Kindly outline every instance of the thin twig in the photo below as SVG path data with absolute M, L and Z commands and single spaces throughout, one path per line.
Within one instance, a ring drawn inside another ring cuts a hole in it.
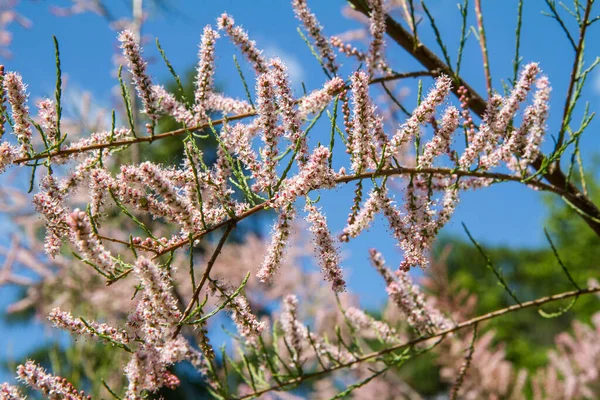
M 235 223 L 230 221 L 223 235 L 217 245 L 209 261 L 199 284 L 193 294 L 192 298 L 188 304 L 181 318 L 178 326 L 173 336 L 174 339 L 180 332 L 183 326 L 183 323 L 190 314 L 195 304 L 198 300 L 200 293 L 209 277 L 211 270 L 215 263 L 217 258 L 221 251 L 229 235 L 235 227 Z
M 594 0 L 587 0 L 583 19 L 580 25 L 580 33 L 577 46 L 575 50 L 575 54 L 565 101 L 562 121 L 556 145 L 556 149 L 558 149 L 562 146 L 566 129 L 569 123 L 571 111 L 572 111 L 572 99 L 573 93 L 578 76 L 580 65 L 582 62 L 582 55 L 589 18 Z
M 483 15 L 481 5 L 481 0 L 475 0 L 475 12 L 476 12 L 479 37 L 479 41 L 481 49 L 485 76 L 486 82 L 486 86 L 488 98 L 491 98 L 492 92 L 492 81 L 491 77 L 487 45 L 483 20 Z

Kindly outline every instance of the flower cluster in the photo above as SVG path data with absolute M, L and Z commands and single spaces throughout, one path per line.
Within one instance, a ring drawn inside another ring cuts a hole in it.
M 17 378 L 34 389 L 39 391 L 51 399 L 82 400 L 91 400 L 91 396 L 86 396 L 83 391 L 79 391 L 73 387 L 73 385 L 63 378 L 49 374 L 41 367 L 30 361 L 28 361 L 23 365 L 18 366 L 17 371 Z

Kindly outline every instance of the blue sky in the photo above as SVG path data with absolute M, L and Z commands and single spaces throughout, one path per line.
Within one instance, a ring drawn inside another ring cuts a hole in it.
M 143 31 L 151 40 L 146 46 L 145 56 L 153 61 L 150 70 L 156 81 L 165 81 L 170 77 L 153 43 L 157 36 L 177 71 L 182 74 L 197 61 L 196 55 L 202 29 L 206 24 L 214 24 L 217 16 L 227 10 L 269 56 L 278 55 L 289 65 L 297 93 L 301 93 L 301 80 L 310 91 L 325 82 L 321 70 L 296 31 L 298 25 L 288 1 L 258 0 L 249 1 L 233 0 L 207 1 L 203 0 L 170 1 L 171 12 L 153 11 Z M 108 28 L 106 21 L 92 13 L 65 18 L 55 17 L 48 12 L 48 4 L 69 5 L 68 1 L 22 1 L 17 9 L 33 22 L 32 29 L 14 28 L 13 59 L 3 61 L 7 69 L 20 71 L 34 98 L 49 95 L 54 91 L 55 77 L 52 35 L 57 35 L 61 48 L 63 72 L 68 78 L 67 97 L 71 94 L 77 102 L 78 89 L 91 90 L 96 105 L 112 108 L 111 91 L 116 82 L 111 58 L 117 45 L 115 32 Z M 545 216 L 541 194 L 514 184 L 503 184 L 482 190 L 462 194 L 460 205 L 445 232 L 465 238 L 460 222 L 467 224 L 474 236 L 487 244 L 533 247 L 544 246 L 543 223 Z M 525 1 L 521 54 L 524 62 L 538 61 L 554 87 L 549 132 L 556 132 L 562 113 L 562 103 L 572 62 L 572 51 L 555 21 L 540 14 L 543 1 Z M 350 289 L 360 293 L 366 306 L 378 304 L 383 296 L 381 280 L 372 273 L 366 263 L 368 247 L 378 246 L 393 265 L 401 258 L 387 232 L 387 225 L 379 219 L 370 233 L 341 248 L 349 258 L 347 262 Z M 517 0 L 483 1 L 494 86 L 500 90 L 502 80 L 512 76 L 512 67 Z M 459 15 L 455 0 L 429 0 L 428 5 L 447 41 L 450 56 L 454 62 L 459 35 Z M 245 97 L 232 60 L 233 48 L 223 39 L 218 42 L 216 82 L 230 95 Z M 341 0 L 309 0 L 309 4 L 323 22 L 327 35 L 341 33 L 358 25 L 340 16 Z M 344 225 L 351 202 L 353 186 L 347 185 L 323 197 L 323 205 L 333 230 L 339 232 Z M 480 51 L 475 38 L 470 36 L 461 73 L 482 94 L 485 90 Z M 390 44 L 388 52 L 393 68 L 398 71 L 422 70 L 406 53 Z M 22 348 L 23 328 L 8 328 L 0 325 L 0 336 L 13 346 L 17 355 Z M 595 155 L 598 141 L 592 133 L 599 128 L 595 120 L 582 140 L 584 162 Z M 590 102 L 590 109 L 597 112 L 600 75 L 596 74 L 582 97 Z M 425 20 L 420 27 L 419 37 L 437 51 L 435 41 Z M 588 63 L 599 53 L 600 43 L 591 39 L 586 48 Z M 126 15 L 127 11 L 122 2 L 112 2 L 115 14 Z M 5 345 L 0 345 L 0 360 L 6 353 Z M 593 26 L 589 37 L 597 36 L 597 28 Z M 411 100 L 415 97 L 414 84 L 407 82 L 413 89 Z M 546 141 L 547 149 L 551 142 L 549 136 Z M 432 82 L 424 81 L 425 88 Z

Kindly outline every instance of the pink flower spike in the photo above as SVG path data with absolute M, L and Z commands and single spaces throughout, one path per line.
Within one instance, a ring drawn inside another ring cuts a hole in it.
M 10 385 L 7 383 L 3 383 L 0 387 L 0 399 L 3 400 L 25 400 L 26 398 L 25 396 L 21 394 L 19 389 L 16 386 Z
M 322 31 L 323 27 L 316 18 L 315 14 L 311 12 L 307 5 L 306 0 L 292 0 L 292 6 L 296 16 L 304 25 L 310 36 L 312 37 L 319 52 L 322 62 L 327 70 L 335 75 L 337 71 L 336 56 L 328 41 L 325 37 Z
M 306 219 L 311 225 L 309 229 L 314 234 L 314 240 L 315 250 L 317 254 L 325 280 L 331 282 L 333 291 L 336 292 L 341 292 L 345 291 L 345 284 L 339 258 L 339 252 L 334 239 L 327 225 L 327 221 L 324 215 L 311 203 L 308 200 L 304 210 L 308 212 Z
M 71 383 L 68 382 L 63 378 L 49 374 L 41 367 L 37 365 L 32 361 L 28 361 L 23 365 L 17 366 L 17 378 L 32 388 L 38 391 L 52 399 L 79 400 L 91 400 L 91 396 L 86 396 L 83 391 L 78 392 Z
M 138 95 L 142 100 L 144 107 L 144 111 L 154 123 L 158 118 L 155 107 L 156 101 L 155 96 L 152 90 L 152 82 L 146 71 L 147 63 L 142 57 L 142 50 L 139 44 L 138 38 L 129 30 L 124 30 L 119 34 L 118 39 L 121 44 L 121 48 L 128 61 L 128 66 L 134 82 Z
M 75 209 L 67 218 L 67 223 L 70 229 L 70 235 L 71 241 L 84 256 L 89 261 L 95 264 L 97 268 L 108 276 L 113 275 L 116 271 L 116 263 L 109 251 L 106 250 L 93 230 L 91 223 L 86 212 Z
M 217 25 L 220 30 L 225 30 L 233 43 L 238 46 L 244 55 L 253 66 L 257 74 L 261 74 L 267 72 L 266 63 L 261 51 L 256 46 L 256 41 L 250 40 L 246 32 L 239 26 L 235 26 L 235 20 L 229 14 L 223 13 L 217 20 Z
M 219 38 L 219 34 L 209 26 L 205 26 L 198 55 L 199 61 L 197 68 L 196 84 L 196 89 L 194 94 L 195 100 L 195 106 L 194 110 L 199 116 L 203 120 L 207 118 L 207 111 L 206 102 L 209 94 L 212 90 L 214 71 L 214 55 L 216 39 Z
M 291 224 L 293 222 L 295 215 L 295 209 L 291 204 L 279 211 L 278 219 L 272 228 L 271 241 L 268 248 L 266 256 L 260 269 L 257 275 L 258 279 L 264 283 L 268 283 L 272 282 L 274 277 L 278 270 L 284 258 L 286 248 L 289 240 Z
M 21 75 L 15 72 L 8 72 L 4 79 L 4 90 L 6 91 L 8 99 L 12 109 L 12 117 L 14 122 L 13 129 L 16 136 L 21 146 L 21 152 L 23 155 L 28 154 L 33 151 L 31 140 L 32 138 L 32 132 L 29 120 L 29 108 L 27 104 L 28 94 L 26 90 L 26 85 L 23 83 Z

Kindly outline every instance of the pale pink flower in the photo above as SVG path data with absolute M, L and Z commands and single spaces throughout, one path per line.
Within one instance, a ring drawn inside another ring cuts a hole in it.
M 427 304 L 424 296 L 417 285 L 413 283 L 408 272 L 398 270 L 395 275 L 385 266 L 385 261 L 380 253 L 375 250 L 371 250 L 371 259 L 375 267 L 382 276 L 386 282 L 387 288 L 386 290 L 390 299 L 406 317 L 408 324 L 421 334 L 432 334 L 440 330 L 446 329 L 450 327 L 450 322 L 436 309 Z
M 109 276 L 113 275 L 116 271 L 116 262 L 108 250 L 105 249 L 92 227 L 91 223 L 86 212 L 76 209 L 67 217 L 66 221 L 70 229 L 69 235 L 71 241 L 83 255 L 86 260 L 94 264 L 100 271 Z
M 430 121 L 435 112 L 436 108 L 447 98 L 452 86 L 452 82 L 451 78 L 445 75 L 440 75 L 436 80 L 435 86 L 415 109 L 405 124 L 400 127 L 392 138 L 390 144 L 390 154 L 393 156 L 397 154 L 402 145 L 406 143 L 418 134 L 421 126 Z
M 375 139 L 372 134 L 371 130 L 373 114 L 373 108 L 370 100 L 369 91 L 369 79 L 367 74 L 362 71 L 358 71 L 352 75 L 351 80 L 352 81 L 353 109 L 352 127 L 348 137 L 348 144 L 352 162 L 352 169 L 357 173 L 363 172 L 368 167 L 373 167 L 368 163 L 374 150 L 374 143 Z
M 225 30 L 233 43 L 238 46 L 244 55 L 253 66 L 257 74 L 261 74 L 267 71 L 266 63 L 261 51 L 256 46 L 256 42 L 249 39 L 247 33 L 239 26 L 235 26 L 235 20 L 229 15 L 224 12 L 217 20 L 217 25 L 220 30 Z
M 364 336 L 378 339 L 386 343 L 398 343 L 402 341 L 396 330 L 383 321 L 379 321 L 368 315 L 363 311 L 355 307 L 351 307 L 345 310 L 345 314 L 352 327 Z
M 6 74 L 3 82 L 7 97 L 12 109 L 13 129 L 16 136 L 21 146 L 21 153 L 28 154 L 33 151 L 32 142 L 32 132 L 29 120 L 29 108 L 27 104 L 28 94 L 26 90 L 26 85 L 23 83 L 21 75 L 15 72 L 10 72 Z
M 209 26 L 205 26 L 198 55 L 199 61 L 197 68 L 196 84 L 196 89 L 194 94 L 195 100 L 195 106 L 194 110 L 202 120 L 207 119 L 207 111 L 206 102 L 208 95 L 212 90 L 214 71 L 214 55 L 216 39 L 219 38 L 219 34 Z
M 451 135 L 457 128 L 459 124 L 459 111 L 453 106 L 447 108 L 442 119 L 442 124 L 440 128 L 436 133 L 433 139 L 424 146 L 423 155 L 417 160 L 419 161 L 418 165 L 422 168 L 427 168 L 431 167 L 435 157 L 436 157 L 444 153 L 449 153 L 450 151 Z
M 157 112 L 161 112 L 172 117 L 178 122 L 182 124 L 186 127 L 193 127 L 201 124 L 201 123 L 207 119 L 200 119 L 194 115 L 181 103 L 177 100 L 173 94 L 167 92 L 162 86 L 154 85 L 152 88 L 153 95 L 156 100 L 156 104 L 155 108 Z
M 323 64 L 327 70 L 335 75 L 337 71 L 336 56 L 328 41 L 323 34 L 322 30 L 323 28 L 315 16 L 310 10 L 307 5 L 306 0 L 292 0 L 292 6 L 296 16 L 304 25 L 310 36 L 312 37 L 319 52 L 320 57 Z
M 335 77 L 325 83 L 322 89 L 316 90 L 301 98 L 298 107 L 298 114 L 300 119 L 303 120 L 307 118 L 309 114 L 320 112 L 323 109 L 330 103 L 337 94 L 341 92 L 345 85 L 344 81 L 340 77 Z
M 47 98 L 46 98 L 37 102 L 38 111 L 38 115 L 40 119 L 40 125 L 44 130 L 49 146 L 53 146 L 59 140 L 57 128 L 57 120 L 56 107 L 53 101 Z
M 369 193 L 369 196 L 360 209 L 360 210 L 348 224 L 344 229 L 340 239 L 345 242 L 348 242 L 350 238 L 355 238 L 362 232 L 367 229 L 368 229 L 380 209 L 379 204 L 380 203 L 377 192 L 374 190 Z
M 328 159 L 330 155 L 329 149 L 323 146 L 319 146 L 311 155 L 308 162 L 301 168 L 298 174 L 283 181 L 281 188 L 275 195 L 272 204 L 274 208 L 279 208 L 294 202 L 297 197 L 304 196 L 311 190 L 323 188 L 330 188 L 335 186 L 335 179 L 337 174 L 328 166 Z
M 292 204 L 282 208 L 279 211 L 278 219 L 273 226 L 271 234 L 271 241 L 268 247 L 267 253 L 257 276 L 261 282 L 267 283 L 272 282 L 275 275 L 284 258 L 285 250 L 289 241 L 291 225 L 295 216 L 295 210 Z
M 287 343 L 293 351 L 291 355 L 293 361 L 296 363 L 300 362 L 301 355 L 304 342 L 306 340 L 305 333 L 303 330 L 303 326 L 298 320 L 298 298 L 294 295 L 287 295 L 283 300 L 283 309 L 280 318 L 281 326 Z
M 4 172 L 8 166 L 10 166 L 13 162 L 20 154 L 20 150 L 16 147 L 12 145 L 5 141 L 0 144 L 0 174 Z
M 308 200 L 304 210 L 308 212 L 306 219 L 310 226 L 309 230 L 314 234 L 314 243 L 321 268 L 326 280 L 331 282 L 333 292 L 341 292 L 345 291 L 345 283 L 340 265 L 340 260 L 339 251 L 335 242 L 327 225 L 327 220 L 320 210 L 311 203 Z
M 271 74 L 278 100 L 278 104 L 281 109 L 281 114 L 285 133 L 292 143 L 292 148 L 297 150 L 296 159 L 302 165 L 308 157 L 308 149 L 306 141 L 306 137 L 301 127 L 301 122 L 294 104 L 295 102 L 290 85 L 286 67 L 280 59 L 273 59 L 269 62 L 272 68 Z
M 124 55 L 128 61 L 128 66 L 132 76 L 138 95 L 142 100 L 144 107 L 144 111 L 154 123 L 158 118 L 155 107 L 156 101 L 155 96 L 152 90 L 152 82 L 146 71 L 147 63 L 142 57 L 142 50 L 134 33 L 129 30 L 123 30 L 118 37 Z
M 142 283 L 144 288 L 144 293 L 148 300 L 150 309 L 144 311 L 147 313 L 152 313 L 166 321 L 172 324 L 178 323 L 181 317 L 181 313 L 177 306 L 177 302 L 171 292 L 170 279 L 166 271 L 161 271 L 158 265 L 144 257 L 139 257 L 134 264 L 134 271 Z
M 90 400 L 92 396 L 86 396 L 83 391 L 77 391 L 72 384 L 68 382 L 63 378 L 49 374 L 41 367 L 37 365 L 32 361 L 28 361 L 23 365 L 17 366 L 17 378 L 29 386 L 33 389 L 38 391 L 52 399 L 79 400 Z
M 220 297 L 222 301 L 228 301 L 226 308 L 230 311 L 231 317 L 237 328 L 240 335 L 251 343 L 255 342 L 266 327 L 266 323 L 261 321 L 253 314 L 247 299 L 243 294 L 239 293 L 234 298 L 234 289 L 228 286 L 215 281 L 210 282 L 213 293 Z
M 254 109 L 251 104 L 246 101 L 235 98 L 227 97 L 219 93 L 209 92 L 205 101 L 207 110 L 218 111 L 227 114 L 241 115 L 244 114 L 250 114 L 254 113 Z
M 368 0 L 368 3 L 371 8 L 369 29 L 372 37 L 369 47 L 369 51 L 366 59 L 367 69 L 369 77 L 373 76 L 375 70 L 380 69 L 382 64 L 384 64 L 384 47 L 385 43 L 384 38 L 386 28 L 385 19 L 386 15 L 385 14 L 383 0 Z
M 27 397 L 20 393 L 20 391 L 16 386 L 10 385 L 7 383 L 3 383 L 0 387 L 0 399 L 3 400 L 25 400 Z
M 277 110 L 275 102 L 275 91 L 268 72 L 258 76 L 256 88 L 257 92 L 257 101 L 258 123 L 262 131 L 262 140 L 264 144 L 260 151 L 263 162 L 255 184 L 255 189 L 261 191 L 265 191 L 273 186 L 276 182 L 277 177 L 275 168 L 277 163 L 276 158 L 278 154 L 278 142 L 282 132 L 277 125 Z
M 115 328 L 103 323 L 99 323 L 92 321 L 86 321 L 87 325 L 80 319 L 74 319 L 71 313 L 60 310 L 60 308 L 54 308 L 49 314 L 47 318 L 56 327 L 67 330 L 79 335 L 84 335 L 98 339 L 103 339 L 107 338 L 113 342 L 125 345 L 130 342 L 130 337 L 126 331 L 120 331 Z

